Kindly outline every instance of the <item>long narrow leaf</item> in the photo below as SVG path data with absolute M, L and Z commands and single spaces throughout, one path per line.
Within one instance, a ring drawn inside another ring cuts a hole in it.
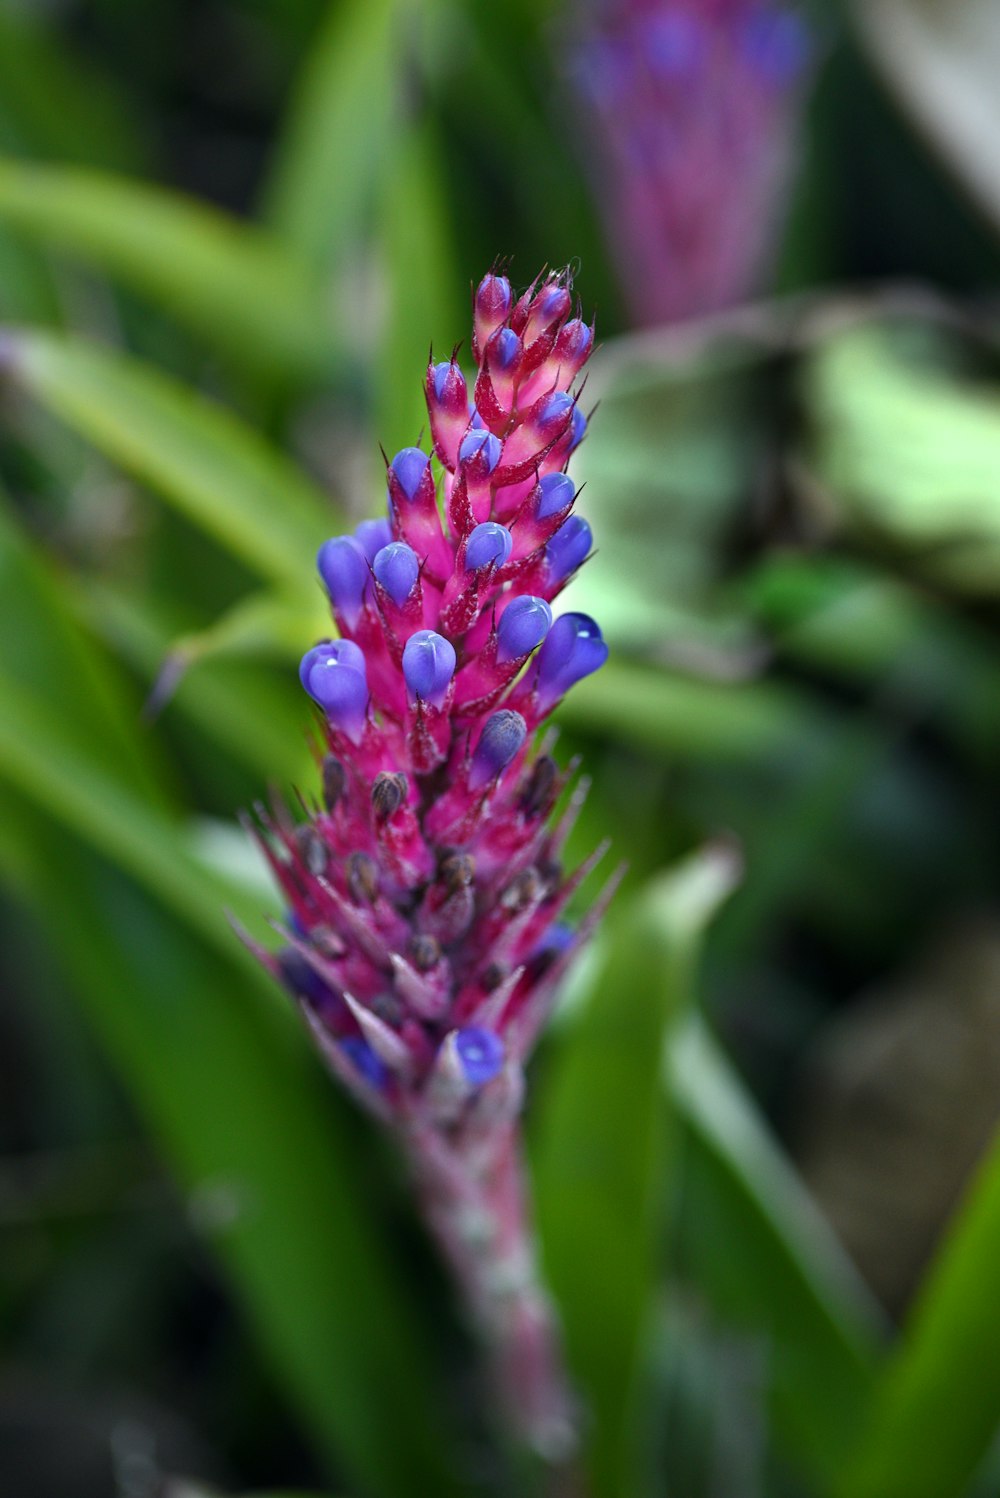
M 632 1498 L 636 1490 L 634 1409 L 635 1381 L 654 1296 L 659 1230 L 671 1174 L 665 1146 L 668 1132 L 659 1061 L 667 1028 L 690 999 L 693 967 L 703 929 L 720 901 L 734 885 L 733 854 L 720 848 L 706 851 L 678 870 L 656 881 L 621 923 L 579 1016 L 563 1036 L 541 1099 L 535 1174 L 545 1263 L 563 1315 L 569 1360 L 593 1414 L 591 1465 L 600 1498 Z
M 347 1124 L 329 1094 L 329 1084 L 305 1048 L 245 975 L 178 926 L 157 903 L 40 820 L 34 840 L 39 856 L 38 908 L 87 1012 L 189 1194 L 191 1216 L 210 1239 L 279 1378 L 334 1472 L 346 1472 L 358 1490 L 387 1498 L 422 1498 L 423 1493 L 453 1493 L 445 1464 L 448 1439 L 428 1378 L 433 1361 L 423 1354 L 412 1307 L 400 1292 L 397 1266 L 364 1207 L 365 1193 Z M 385 1440 L 386 1411 L 392 1411 L 393 1440 Z
M 684 1231 L 688 1270 L 718 1310 L 765 1339 L 769 1355 L 769 1377 L 777 1418 L 813 1473 L 829 1484 L 860 1429 L 873 1385 L 882 1319 L 873 1301 L 771 1137 L 747 1094 L 701 1021 L 693 1017 L 677 1031 L 665 1053 L 666 1084 L 689 1133 Z
M 275 238 L 212 207 L 161 188 L 80 167 L 47 166 L 0 159 L 0 221 L 41 243 L 56 246 L 135 289 L 243 364 L 270 374 L 316 377 L 330 372 L 334 358 L 332 309 L 326 307 L 323 286 Z
M 9 525 L 0 535 L 0 598 L 17 600 L 19 629 L 0 638 L 0 778 L 36 826 L 17 846 L 0 837 L 0 855 L 10 854 L 99 1033 L 192 1196 L 194 1214 L 211 1234 L 280 1377 L 332 1464 L 366 1492 L 402 1498 L 451 1489 L 441 1453 L 449 1448 L 428 1378 L 433 1362 L 413 1307 L 401 1292 L 389 1252 L 367 1215 L 349 1128 L 285 1008 L 224 927 L 221 888 L 185 854 L 173 821 L 129 764 L 117 736 L 124 717 L 113 680 Z M 385 1411 L 392 1410 L 393 1442 L 384 1440 Z
M 301 589 L 309 586 L 314 549 L 338 522 L 332 506 L 297 469 L 229 412 L 155 370 L 124 355 L 81 340 L 19 330 L 4 334 L 2 352 L 5 371 L 17 384 L 110 458 L 156 491 L 263 576 Z
M 346 248 L 360 240 L 362 224 L 375 203 L 376 184 L 391 139 L 401 100 L 400 50 L 408 43 L 414 18 L 411 5 L 400 0 L 341 0 L 329 5 L 327 16 L 311 47 L 275 157 L 265 203 L 265 215 L 276 231 L 310 264 L 328 267 L 342 260 Z
M 822 744 L 835 728 L 835 717 L 809 696 L 774 682 L 760 681 L 727 683 L 703 679 L 613 659 L 602 671 L 568 695 L 559 710 L 562 721 L 579 730 L 608 733 L 645 751 L 697 757 L 710 762 L 741 763 L 768 755 L 796 754 L 805 740 Z
M 994 1442 L 1000 1422 L 1000 1142 L 994 1141 L 924 1284 L 898 1350 L 878 1390 L 869 1431 L 855 1459 L 847 1467 L 837 1491 L 841 1498 L 960 1498 Z

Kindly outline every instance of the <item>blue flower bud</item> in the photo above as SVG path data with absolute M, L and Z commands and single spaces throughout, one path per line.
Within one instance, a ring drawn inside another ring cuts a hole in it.
M 475 305 L 476 312 L 492 321 L 500 321 L 505 317 L 511 305 L 512 295 L 510 283 L 507 277 L 489 274 L 482 279 L 476 292 Z
M 354 536 L 340 536 L 324 542 L 317 555 L 317 566 L 331 602 L 350 628 L 354 626 L 361 611 L 366 585 L 369 580 L 369 570 L 362 546 Z
M 355 536 L 363 551 L 367 560 L 370 564 L 379 550 L 391 543 L 393 538 L 391 524 L 387 518 L 361 521 L 355 529 Z
M 580 318 L 576 318 L 567 322 L 561 330 L 556 347 L 556 353 L 560 358 L 571 359 L 576 367 L 581 366 L 589 354 L 593 341 L 593 329 Z
M 348 1036 L 340 1041 L 340 1047 L 350 1060 L 355 1068 L 368 1083 L 380 1091 L 385 1085 L 389 1076 L 388 1068 L 361 1036 Z
M 505 709 L 493 713 L 487 720 L 473 755 L 470 773 L 470 785 L 473 790 L 477 790 L 490 781 L 499 776 L 515 757 L 525 741 L 527 730 L 524 718 L 515 711 Z
M 540 706 L 545 712 L 577 682 L 600 669 L 608 659 L 608 648 L 595 621 L 583 613 L 568 613 L 560 616 L 553 625 L 537 657 L 536 687 Z
M 503 1066 L 505 1055 L 505 1048 L 502 1039 L 493 1032 L 477 1027 L 465 1027 L 455 1034 L 454 1049 L 468 1084 L 477 1088 L 487 1083 L 499 1074 Z
M 568 314 L 572 305 L 572 298 L 568 289 L 558 282 L 551 282 L 541 288 L 533 300 L 531 309 L 533 325 L 548 329 Z
M 498 567 L 504 565 L 510 556 L 513 545 L 512 537 L 506 527 L 494 522 L 485 522 L 476 526 L 470 534 L 466 544 L 465 565 L 467 570 L 476 570 L 494 563 Z
M 452 366 L 451 361 L 443 361 L 433 365 L 433 388 L 436 397 L 439 401 L 443 399 L 447 383 Z
M 570 427 L 570 435 L 569 452 L 574 451 L 582 441 L 587 431 L 587 420 L 578 404 L 574 409 Z
M 486 431 L 486 426 L 481 415 L 476 407 L 473 404 L 470 408 L 470 426 L 475 431 Z
M 398 452 L 390 465 L 395 478 L 410 501 L 415 499 L 431 459 L 418 447 L 407 447 Z
M 548 570 L 559 580 L 566 578 L 580 566 L 590 552 L 592 541 L 592 533 L 588 524 L 581 516 L 573 514 L 563 523 L 546 544 L 545 557 Z
M 322 651 L 318 659 L 314 660 L 308 671 L 307 690 L 322 707 L 333 724 L 355 741 L 359 739 L 364 727 L 369 693 L 365 674 L 363 655 L 351 641 L 337 641 Z M 352 653 L 344 650 L 348 646 L 361 657 L 360 670 Z
M 524 595 L 513 600 L 508 606 L 500 620 L 497 630 L 497 660 L 503 664 L 526 656 L 544 640 L 552 624 L 552 612 L 547 602 L 539 597 Z
M 303 657 L 299 669 L 300 680 L 304 689 L 313 696 L 310 685 L 310 678 L 313 667 L 323 661 L 331 661 L 350 668 L 359 673 L 366 682 L 366 664 L 363 652 L 357 644 L 349 639 L 323 641 L 311 648 Z
M 548 928 L 535 947 L 531 954 L 533 960 L 551 961 L 569 950 L 576 938 L 576 932 L 569 924 L 561 921 L 555 921 Z
M 419 561 L 413 549 L 406 542 L 391 542 L 377 553 L 373 562 L 373 570 L 378 581 L 398 606 L 404 605 L 416 584 L 419 573 Z
M 437 708 L 442 704 L 456 667 L 456 652 L 450 641 L 432 630 L 424 629 L 416 632 L 409 638 L 403 650 L 402 667 L 407 686 L 413 696 L 428 701 Z
M 339 997 L 321 977 L 297 948 L 287 945 L 276 954 L 281 980 L 293 995 L 307 1000 L 317 1008 L 335 1005 Z
M 472 430 L 463 438 L 459 448 L 459 463 L 467 463 L 478 458 L 485 470 L 486 475 L 492 473 L 500 461 L 502 446 L 499 438 L 485 430 Z
M 707 55 L 709 36 L 704 25 L 692 16 L 674 14 L 655 17 L 645 27 L 645 51 L 654 73 L 662 78 L 673 80 L 696 73 Z
M 540 492 L 535 508 L 536 519 L 541 520 L 549 518 L 571 504 L 576 493 L 573 481 L 564 473 L 549 473 L 542 477 L 539 484 Z
M 812 48 L 809 30 L 802 18 L 793 12 L 769 13 L 761 11 L 750 15 L 744 25 L 742 44 L 746 59 L 765 81 L 781 87 L 792 84 L 808 64 Z
M 510 368 L 521 354 L 522 348 L 521 338 L 510 328 L 503 328 L 496 336 L 490 347 L 490 363 L 500 370 L 506 370 Z
M 566 421 L 567 414 L 574 405 L 573 397 L 563 391 L 554 391 L 549 395 L 540 409 L 537 421 L 538 427 L 554 427 L 562 424 Z

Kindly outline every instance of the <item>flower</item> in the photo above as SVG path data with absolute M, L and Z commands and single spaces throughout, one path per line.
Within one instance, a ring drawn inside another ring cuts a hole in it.
M 569 273 L 543 275 L 517 299 L 506 276 L 494 270 L 474 293 L 473 394 L 456 357 L 427 367 L 425 385 L 432 451 L 405 447 L 387 465 L 388 516 L 324 543 L 317 559 L 338 634 L 305 652 L 299 678 L 318 709 L 322 797 L 297 824 L 283 805 L 262 813 L 257 835 L 289 907 L 285 947 L 259 956 L 298 1002 L 331 1070 L 363 1106 L 393 1128 L 409 1157 L 425 1214 L 462 1284 L 468 1304 L 492 1347 L 508 1407 L 528 1441 L 551 1454 L 571 1429 L 552 1318 L 535 1272 L 520 1177 L 517 1123 L 523 1092 L 523 1067 L 550 1010 L 558 982 L 610 895 L 610 887 L 575 931 L 565 923 L 567 906 L 604 848 L 574 872 L 563 871 L 562 851 L 583 796 L 578 788 L 553 826 L 550 818 L 569 780 L 535 732 L 568 690 L 604 665 L 608 653 L 597 622 L 580 613 L 554 614 L 553 604 L 591 551 L 590 527 L 574 511 L 576 492 L 564 469 L 585 428 L 573 385 L 593 346 L 593 331 L 574 310 Z M 516 1262 L 518 1292 L 497 1288 Z
M 568 55 L 568 67 L 591 145 L 595 192 L 635 323 L 647 326 L 706 313 L 736 302 L 752 290 L 772 248 L 793 164 L 798 117 L 814 51 L 811 35 L 797 8 L 773 0 L 604 0 L 593 7 Z

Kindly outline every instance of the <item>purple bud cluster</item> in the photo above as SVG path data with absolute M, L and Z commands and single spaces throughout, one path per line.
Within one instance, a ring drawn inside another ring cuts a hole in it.
M 778 0 L 601 0 L 571 54 L 569 70 L 589 128 L 598 199 L 634 321 L 643 326 L 704 314 L 735 302 L 752 290 L 774 242 L 793 162 L 797 122 L 814 52 L 812 36 L 797 6 Z
M 439 1126 L 512 1119 L 519 1105 L 521 1068 L 543 1022 L 559 977 L 598 916 L 594 909 L 575 931 L 565 923 L 567 905 L 594 860 L 567 875 L 561 853 L 581 799 L 575 791 L 554 827 L 549 819 L 568 781 L 534 733 L 568 690 L 604 665 L 608 650 L 595 621 L 580 613 L 554 614 L 553 603 L 591 551 L 591 530 L 574 509 L 576 491 L 565 467 L 586 430 L 575 382 L 593 347 L 593 330 L 574 309 L 569 275 L 546 275 L 517 298 L 504 274 L 488 274 L 473 294 L 472 381 L 454 357 L 427 368 L 425 386 L 432 452 L 406 447 L 387 464 L 388 513 L 322 545 L 317 563 L 339 637 L 315 644 L 301 660 L 300 681 L 319 711 L 322 798 L 298 824 L 282 806 L 262 813 L 257 833 L 288 903 L 287 946 L 263 959 L 299 1001 L 332 1069 L 380 1117 Z

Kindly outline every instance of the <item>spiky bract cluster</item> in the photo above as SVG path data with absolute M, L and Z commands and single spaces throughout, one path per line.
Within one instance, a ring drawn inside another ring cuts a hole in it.
M 280 806 L 262 816 L 260 838 L 289 905 L 287 946 L 264 959 L 299 1000 L 331 1067 L 363 1103 L 382 1117 L 443 1126 L 513 1118 L 519 1106 L 522 1064 L 543 1022 L 556 981 L 592 923 L 592 915 L 575 931 L 563 922 L 566 906 L 590 864 L 567 877 L 560 862 L 579 791 L 554 829 L 547 823 L 567 779 L 546 751 L 533 749 L 534 732 L 573 683 L 602 666 L 608 652 L 595 621 L 575 612 L 553 618 L 551 605 L 591 549 L 590 528 L 574 511 L 575 491 L 565 467 L 586 426 L 572 386 L 593 345 L 593 330 L 574 312 L 569 275 L 545 275 L 516 300 L 504 274 L 488 274 L 474 293 L 473 398 L 457 358 L 428 365 L 425 382 L 433 455 L 411 446 L 387 464 L 388 515 L 324 544 L 317 560 L 340 638 L 317 644 L 302 660 L 301 681 L 320 709 L 322 796 L 298 825 Z
M 581 98 L 584 131 L 609 244 L 634 321 L 642 326 L 702 315 L 735 302 L 752 291 L 776 236 L 795 151 L 800 103 L 815 47 L 797 5 L 779 0 L 600 0 L 581 9 L 587 18 L 569 55 L 570 76 Z

